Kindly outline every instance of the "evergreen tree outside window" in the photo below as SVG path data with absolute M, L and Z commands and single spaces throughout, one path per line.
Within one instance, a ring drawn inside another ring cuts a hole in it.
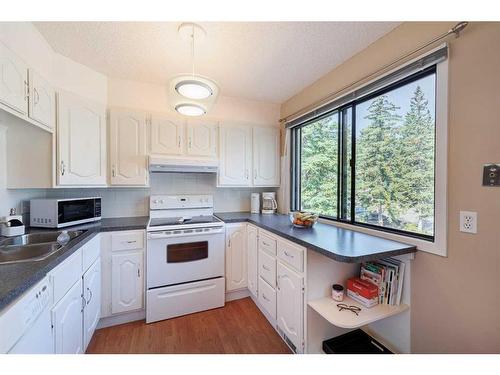
M 357 225 L 362 225 L 430 240 L 434 239 L 435 203 L 435 167 L 436 127 L 435 111 L 436 91 L 436 71 L 435 66 L 371 94 L 366 98 L 351 102 L 323 117 L 309 122 L 293 130 L 296 141 L 295 156 L 294 185 L 298 187 L 294 192 L 291 208 L 316 212 L 324 217 Z

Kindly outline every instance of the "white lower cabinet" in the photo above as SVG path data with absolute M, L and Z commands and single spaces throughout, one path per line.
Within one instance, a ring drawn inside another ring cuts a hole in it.
M 249 224 L 247 227 L 247 282 L 248 288 L 250 292 L 253 296 L 257 297 L 258 293 L 258 276 L 257 271 L 258 247 L 258 232 L 257 228 Z
M 100 237 L 96 236 L 84 245 L 48 274 L 52 284 L 54 299 L 51 311 L 51 318 L 54 341 L 54 352 L 58 354 L 77 354 L 85 352 L 94 332 L 101 315 L 101 262 L 98 249 L 100 248 Z
M 226 291 L 231 291 L 241 289 L 247 287 L 247 272 L 246 231 L 246 224 L 226 224 Z
M 302 349 L 304 318 L 303 320 L 304 302 L 304 278 L 297 273 L 291 270 L 280 262 L 278 262 L 277 271 L 277 324 L 279 328 L 286 337 L 285 342 L 288 338 L 288 344 L 293 344 L 296 352 L 298 348 Z
M 112 266 L 111 270 L 112 276 L 112 284 L 111 299 L 112 297 L 111 312 L 114 314 L 143 308 L 143 298 L 144 294 L 143 279 L 143 251 L 134 251 L 130 252 L 116 253 L 112 254 Z
M 296 353 L 303 353 L 305 349 L 305 302 L 304 298 L 305 290 L 306 249 L 265 230 L 256 228 L 252 225 L 248 224 L 247 230 L 248 288 L 257 305 L 287 344 Z
M 78 354 L 83 353 L 83 308 L 82 285 L 82 280 L 79 280 L 65 295 L 55 306 L 52 310 L 52 323 L 54 332 L 55 350 L 55 354 Z
M 83 277 L 83 296 L 85 305 L 83 313 L 83 330 L 84 348 L 86 349 L 90 341 L 98 323 L 101 315 L 101 263 L 99 257 L 90 268 L 86 272 Z

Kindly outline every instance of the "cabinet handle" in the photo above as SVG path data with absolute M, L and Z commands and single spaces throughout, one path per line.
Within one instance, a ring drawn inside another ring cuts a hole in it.
M 35 87 L 34 89 L 34 105 L 36 105 L 39 101 L 39 95 L 37 90 L 36 89 Z
M 132 241 L 126 241 L 126 243 L 130 244 L 138 242 L 135 240 Z
M 245 178 L 248 179 L 249 177 L 249 172 L 247 168 L 245 171 Z
M 231 239 L 229 239 L 228 242 L 228 247 L 231 247 Z
M 276 286 L 279 291 L 280 289 L 280 283 L 279 285 L 280 277 L 282 276 L 278 275 L 277 277 L 277 281 Z
M 269 268 L 264 265 L 262 265 L 262 268 L 267 271 L 271 271 Z
M 258 170 L 254 169 L 254 179 L 257 179 L 257 171 Z
M 192 147 L 192 139 L 193 138 L 189 137 L 188 148 L 191 149 Z
M 137 269 L 137 275 L 139 279 L 140 277 L 140 268 Z
M 112 177 L 115 177 L 116 175 L 115 171 L 115 167 L 113 164 L 112 169 Z
M 178 147 L 181 148 L 181 136 L 179 136 L 178 139 Z
M 271 301 L 264 295 L 266 294 L 262 294 L 264 300 L 268 301 L 269 302 Z
M 294 258 L 294 255 L 290 254 L 285 250 L 284 253 L 285 256 L 292 258 Z
M 86 305 L 86 301 L 84 296 L 85 295 L 81 294 L 81 298 L 82 304 L 81 312 L 83 312 Z
M 61 161 L 61 175 L 64 176 L 65 172 L 65 168 L 64 161 Z
M 90 300 L 86 301 L 86 305 L 89 305 L 92 299 L 93 295 L 93 294 L 90 288 L 87 287 L 87 290 L 89 293 L 90 294 L 89 299 Z
M 25 80 L 24 83 L 24 91 L 25 101 L 28 101 L 29 99 L 29 86 L 28 81 Z
M 263 241 L 262 240 L 262 244 L 266 246 L 270 246 L 267 242 Z

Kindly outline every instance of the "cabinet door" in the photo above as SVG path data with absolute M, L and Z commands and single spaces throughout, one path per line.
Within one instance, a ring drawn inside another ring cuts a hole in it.
M 215 158 L 217 155 L 217 133 L 218 127 L 217 125 L 204 122 L 190 121 L 187 126 L 187 155 L 198 156 L 211 157 Z
M 258 247 L 257 228 L 256 228 L 248 224 L 247 229 L 247 265 L 248 289 L 254 296 L 258 296 L 258 274 L 257 267 L 258 269 L 257 259 Z
M 0 43 L 0 102 L 15 110 L 21 114 L 28 114 L 28 69 L 26 64 L 9 49 Z
M 116 253 L 112 254 L 112 286 L 111 295 L 112 304 L 111 309 L 113 314 L 140 309 L 143 307 L 143 251 L 137 251 L 135 252 L 130 252 Z
M 55 354 L 78 354 L 83 353 L 83 309 L 82 282 L 81 277 L 52 310 L 52 319 L 54 332 L 55 346 Z
M 85 304 L 83 318 L 84 349 L 86 349 L 90 341 L 100 318 L 101 302 L 101 262 L 99 257 L 83 276 L 83 295 L 85 300 Z
M 246 241 L 246 224 L 238 224 L 236 225 L 226 226 L 226 290 L 228 291 L 235 290 L 247 287 L 247 264 Z
M 278 186 L 280 183 L 280 130 L 276 128 L 263 128 L 255 127 L 253 130 L 253 186 Z
M 291 270 L 278 261 L 278 267 L 277 310 L 277 319 L 278 327 L 285 333 L 288 338 L 296 347 L 296 352 L 302 352 L 303 330 L 303 312 L 304 308 L 303 293 L 303 277 Z
M 29 117 L 34 120 L 51 129 L 54 129 L 55 117 L 55 92 L 52 86 L 34 70 L 30 69 L 29 72 L 29 86 L 30 90 L 29 109 Z M 102 116 L 102 121 L 105 119 Z
M 57 165 L 58 185 L 106 185 L 106 127 L 105 106 L 87 100 L 69 93 L 58 93 L 58 112 L 57 147 L 58 160 Z
M 151 120 L 151 154 L 170 155 L 182 155 L 184 151 L 184 125 L 182 121 L 159 115 L 152 115 Z
M 146 148 L 146 113 L 112 110 L 110 116 L 110 151 L 111 185 L 128 185 L 143 186 L 147 185 L 148 175 L 148 170 Z
M 220 131 L 220 153 L 219 186 L 247 186 L 251 185 L 252 141 L 252 134 L 250 126 L 221 126 Z

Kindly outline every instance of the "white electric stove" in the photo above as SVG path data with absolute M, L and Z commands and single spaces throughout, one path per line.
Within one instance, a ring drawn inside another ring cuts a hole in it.
M 147 272 L 146 319 L 147 323 L 214 308 L 224 306 L 225 288 L 224 270 L 225 232 L 224 223 L 213 215 L 213 197 L 209 195 L 155 195 L 150 197 L 150 218 L 147 230 L 147 245 L 146 258 Z

